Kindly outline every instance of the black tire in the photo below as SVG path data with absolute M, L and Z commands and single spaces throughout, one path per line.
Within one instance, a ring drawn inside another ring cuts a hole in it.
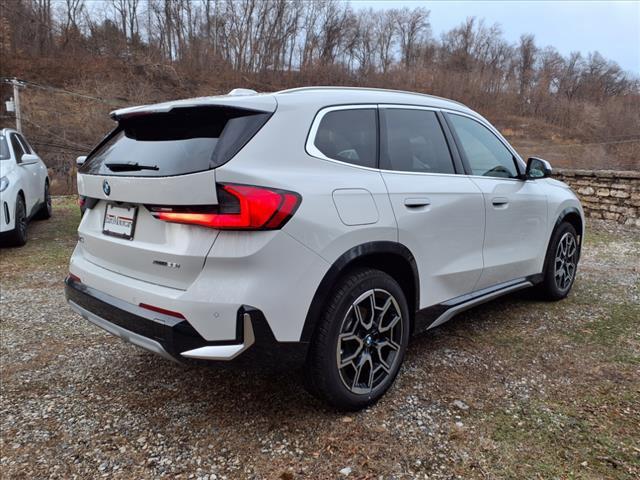
M 13 230 L 4 235 L 3 241 L 6 245 L 18 247 L 26 245 L 27 239 L 27 227 L 28 219 L 26 213 L 26 208 L 24 200 L 22 196 L 18 195 L 16 202 L 14 215 L 15 221 L 15 226 Z
M 34 218 L 38 220 L 43 220 L 51 218 L 52 214 L 52 209 L 51 198 L 49 188 L 49 182 L 47 181 L 44 188 L 44 203 L 40 207 L 36 214 L 35 214 Z
M 552 301 L 560 300 L 566 297 L 569 293 L 574 283 L 575 279 L 579 256 L 579 251 L 580 247 L 576 230 L 570 223 L 562 222 L 554 232 L 550 241 L 545 261 L 544 278 L 539 288 L 539 290 L 544 299 Z M 566 246 L 570 248 L 562 248 L 561 243 Z
M 316 397 L 341 410 L 357 410 L 367 407 L 380 399 L 393 383 L 403 361 L 408 342 L 410 330 L 409 308 L 403 291 L 394 279 L 382 271 L 359 268 L 351 271 L 339 281 L 330 295 L 316 327 L 308 353 L 305 367 L 305 381 L 307 389 Z M 383 316 L 381 306 L 389 304 Z M 339 368 L 339 362 L 343 362 L 344 366 Z M 355 306 L 357 299 L 363 299 Z M 370 321 L 370 328 L 364 325 Z M 338 345 L 340 335 L 340 351 Z

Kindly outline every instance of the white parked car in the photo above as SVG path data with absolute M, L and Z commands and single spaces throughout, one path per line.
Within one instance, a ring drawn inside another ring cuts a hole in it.
M 0 131 L 0 239 L 4 245 L 21 246 L 27 242 L 27 223 L 31 218 L 46 219 L 51 216 L 52 211 L 47 168 L 45 164 L 26 140 L 23 135 L 12 129 L 5 128 Z
M 169 358 L 227 360 L 263 348 L 304 355 L 309 390 L 335 407 L 358 409 L 377 401 L 394 381 L 406 351 L 410 334 L 438 326 L 462 310 L 519 289 L 536 286 L 551 300 L 566 297 L 574 282 L 584 228 L 582 206 L 567 185 L 552 179 L 548 162 L 530 158 L 527 164 L 488 121 L 462 104 L 431 96 L 384 90 L 316 87 L 296 89 L 270 94 L 247 94 L 193 99 L 118 110 L 111 115 L 119 124 L 89 155 L 78 173 L 78 187 L 87 207 L 78 230 L 80 240 L 72 256 L 65 290 L 71 307 L 87 320 L 128 341 Z

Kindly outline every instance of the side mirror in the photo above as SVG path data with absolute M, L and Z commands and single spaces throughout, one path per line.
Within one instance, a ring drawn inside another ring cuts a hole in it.
M 28 165 L 37 163 L 39 161 L 39 157 L 37 155 L 24 153 L 22 156 L 20 162 L 21 165 Z
M 83 165 L 87 158 L 87 156 L 78 156 L 76 159 L 76 165 L 77 167 L 81 167 Z
M 525 175 L 525 179 L 529 180 L 550 177 L 552 173 L 552 168 L 550 163 L 546 160 L 535 157 L 530 157 L 527 162 L 526 170 Z

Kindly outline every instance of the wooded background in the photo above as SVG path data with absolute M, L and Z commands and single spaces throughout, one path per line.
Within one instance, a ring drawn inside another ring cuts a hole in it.
M 461 101 L 483 114 L 501 129 L 523 156 L 537 154 L 558 166 L 582 168 L 640 169 L 640 81 L 597 52 L 562 55 L 553 47 L 537 45 L 534 36 L 524 33 L 516 44 L 506 41 L 498 25 L 490 25 L 478 18 L 466 18 L 461 9 L 459 26 L 435 37 L 430 26 L 438 22 L 425 7 L 354 10 L 348 2 L 333 0 L 113 0 L 105 1 L 65 0 L 6 0 L 0 3 L 0 76 L 27 80 L 21 92 L 24 131 L 52 171 L 55 192 L 66 193 L 74 190 L 74 157 L 85 153 L 114 126 L 107 113 L 117 107 L 185 97 L 221 94 L 238 87 L 267 91 L 307 85 L 344 85 L 382 87 L 429 93 Z M 2 126 L 13 126 L 13 119 L 3 106 L 13 92 L 7 83 L 1 87 Z

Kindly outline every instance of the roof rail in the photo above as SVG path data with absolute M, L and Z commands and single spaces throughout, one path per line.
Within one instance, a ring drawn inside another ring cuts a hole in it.
M 278 94 L 283 94 L 307 91 L 338 90 L 353 90 L 368 91 L 387 92 L 417 95 L 442 100 L 457 104 L 466 108 L 469 107 L 458 101 L 434 95 L 404 90 L 388 89 L 383 88 L 365 87 L 341 86 L 310 86 L 308 87 L 300 87 L 282 90 L 273 93 Z

